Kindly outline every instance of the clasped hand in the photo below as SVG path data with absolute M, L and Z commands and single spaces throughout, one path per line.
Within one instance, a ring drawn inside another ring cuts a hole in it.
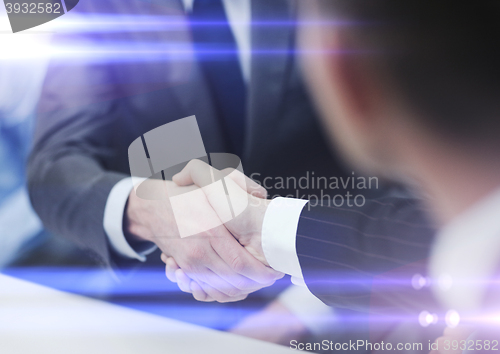
M 136 196 L 134 192 L 130 194 L 126 214 L 127 218 L 126 231 L 139 240 L 146 240 L 154 243 L 162 250 L 162 259 L 166 264 L 166 274 L 168 279 L 177 283 L 181 290 L 192 294 L 196 300 L 226 302 L 243 300 L 250 293 L 271 285 L 284 275 L 270 268 L 265 258 L 261 244 L 261 235 L 264 216 L 269 202 L 266 190 L 237 170 L 227 170 L 219 171 L 199 160 L 191 160 L 182 171 L 173 177 L 173 181 L 152 181 L 153 187 L 170 195 L 176 195 L 199 189 L 204 193 L 195 193 L 196 200 L 190 201 L 188 209 L 180 212 L 189 216 L 189 222 L 195 223 L 214 218 L 221 220 L 227 211 L 228 196 L 217 191 L 214 186 L 206 184 L 207 176 L 214 176 L 225 179 L 226 190 L 231 190 L 231 204 L 248 205 L 241 214 L 219 226 L 189 237 L 181 238 L 177 226 L 172 207 L 167 197 L 163 200 L 145 200 Z

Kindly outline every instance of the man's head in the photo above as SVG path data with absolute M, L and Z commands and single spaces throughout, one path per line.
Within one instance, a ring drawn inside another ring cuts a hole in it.
M 500 18 L 500 1 L 390 0 L 316 0 L 301 2 L 301 26 L 299 39 L 305 65 L 306 76 L 330 134 L 340 148 L 351 161 L 387 176 L 410 175 L 419 178 L 414 172 L 428 156 L 434 154 L 450 157 L 449 152 L 469 151 L 466 155 L 482 154 L 486 157 L 496 151 L 500 152 Z

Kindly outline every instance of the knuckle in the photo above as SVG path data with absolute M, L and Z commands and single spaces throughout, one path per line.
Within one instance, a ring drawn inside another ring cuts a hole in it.
M 233 257 L 230 261 L 230 266 L 236 273 L 240 274 L 244 272 L 246 268 L 246 266 L 242 260 L 241 258 L 236 256 L 237 257 Z
M 189 292 L 187 288 L 186 288 L 184 283 L 180 282 L 178 284 L 179 289 L 183 292 L 188 293 L 190 293 L 190 290 Z
M 189 161 L 187 165 L 190 169 L 195 170 L 201 168 L 204 164 L 205 163 L 198 159 L 193 159 Z
M 187 164 L 186 167 L 195 167 L 196 165 L 199 161 L 200 160 L 194 159 L 190 160 Z
M 204 260 L 206 255 L 206 252 L 203 247 L 197 246 L 195 246 L 191 248 L 189 252 L 189 257 L 191 261 L 200 262 Z
M 249 282 L 244 279 L 240 277 L 234 281 L 234 286 L 239 289 L 242 290 L 244 290 L 256 288 L 255 284 L 249 284 Z
M 228 289 L 224 292 L 231 298 L 235 298 L 233 297 L 241 296 L 242 294 L 242 293 L 239 289 L 232 287 Z
M 196 265 L 191 262 L 188 261 L 187 263 L 183 265 L 182 269 L 186 275 L 191 274 L 197 273 L 196 272 Z M 175 271 L 172 272 L 175 274 Z

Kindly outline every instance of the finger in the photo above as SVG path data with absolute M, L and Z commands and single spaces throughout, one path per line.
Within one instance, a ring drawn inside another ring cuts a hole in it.
M 231 268 L 231 263 L 226 262 L 231 258 L 225 252 L 239 251 L 244 248 L 231 236 L 225 228 L 221 228 L 221 233 L 227 233 L 227 236 L 213 237 L 216 246 L 223 245 L 217 250 L 211 245 L 214 255 L 216 255 L 207 266 L 208 270 L 213 271 L 213 275 L 208 274 L 203 281 L 208 284 L 210 284 L 217 289 L 230 296 L 234 296 L 238 294 L 249 293 L 256 291 L 262 288 L 262 285 L 237 272 Z M 220 238 L 226 239 L 226 242 L 219 242 Z M 227 242 L 231 247 L 225 247 Z M 231 287 L 224 284 L 227 283 L 231 285 Z M 222 253 L 225 257 L 221 257 Z
M 191 160 L 181 172 L 173 177 L 172 180 L 179 185 L 189 185 L 194 184 L 202 189 L 209 203 L 222 222 L 231 219 L 230 209 L 228 207 L 227 196 L 225 193 L 221 193 L 221 182 L 213 182 L 218 179 L 220 172 L 213 168 L 209 165 L 199 160 Z M 248 194 L 239 188 L 238 187 L 237 192 L 241 191 L 246 199 L 248 198 Z M 232 184 L 236 183 L 231 180 Z M 241 198 L 240 194 L 237 198 Z
M 204 187 L 214 182 L 212 178 L 214 172 L 219 172 L 213 168 L 209 165 L 202 161 L 197 159 L 192 159 L 183 169 L 183 170 L 172 177 L 172 181 L 180 186 L 184 186 L 194 184 L 200 187 Z
M 226 177 L 232 180 L 245 192 L 260 198 L 267 198 L 267 190 L 255 181 L 245 175 L 237 169 L 233 168 L 227 168 L 221 171 L 218 170 L 200 160 L 195 159 L 190 161 L 184 168 L 182 171 L 172 177 L 172 179 L 178 186 L 184 186 L 194 184 L 200 187 L 205 187 L 214 182 L 211 175 L 215 176 L 215 180 L 221 179 Z
M 181 268 L 189 277 L 199 283 L 201 281 L 207 284 L 229 296 L 244 295 L 262 288 L 262 284 L 257 284 L 253 281 L 233 270 L 229 264 L 219 255 L 222 252 L 233 252 L 233 249 L 240 250 L 244 250 L 242 246 L 237 242 L 225 227 L 221 226 L 219 228 L 208 231 L 201 240 L 194 238 L 186 238 L 183 243 L 184 257 L 181 254 L 177 260 Z M 234 246 L 231 248 L 225 248 L 219 247 L 219 251 L 215 250 L 211 244 L 213 239 L 222 244 L 229 243 Z
M 247 176 L 237 169 L 231 168 L 227 168 L 222 170 L 222 174 L 228 178 L 234 181 L 241 189 L 254 196 L 260 198 L 267 199 L 267 190 L 261 185 L 252 179 Z
M 256 291 L 263 287 L 272 285 L 276 279 L 283 276 L 279 273 L 265 266 L 244 249 L 238 241 L 229 233 L 225 227 L 221 226 L 211 230 L 208 236 L 210 241 L 205 247 L 205 256 L 206 258 L 204 262 L 206 269 L 188 273 L 192 278 L 203 282 L 210 285 L 221 292 L 231 297 Z M 245 272 L 251 275 L 255 272 L 255 280 L 248 277 Z
M 225 294 L 210 286 L 210 285 L 203 282 L 199 282 L 201 283 L 199 284 L 205 293 L 216 301 L 220 303 L 233 302 L 244 300 L 247 296 L 247 294 L 232 297 Z
M 280 278 L 284 275 L 265 266 L 246 251 L 241 246 L 236 240 L 231 240 L 225 237 L 220 236 L 211 238 L 217 242 L 214 248 L 223 261 L 230 266 L 231 270 L 229 272 L 223 267 L 210 267 L 211 270 L 227 281 L 235 285 L 239 288 L 247 286 L 239 279 L 235 279 L 235 273 L 242 275 L 264 286 L 268 286 L 274 283 L 275 280 Z M 213 182 L 208 186 L 207 177 L 212 173 L 211 166 L 199 160 L 192 160 L 186 166 L 173 180 L 177 183 L 184 183 L 188 184 L 193 182 L 200 186 L 205 186 L 203 190 L 210 204 L 220 218 L 223 220 L 232 219 L 227 217 L 227 196 L 219 191 Z M 245 191 L 238 187 L 233 179 L 227 179 L 227 188 L 234 191 L 231 198 L 234 203 L 248 201 L 248 195 Z M 216 230 L 223 233 L 225 231 L 221 227 Z M 245 208 L 236 208 L 233 202 L 233 209 L 243 209 Z
M 207 166 L 210 170 L 212 168 L 208 165 L 204 164 L 199 168 L 195 166 L 194 159 L 188 166 L 192 165 L 191 170 L 186 170 L 190 173 L 185 176 L 194 177 L 194 183 L 199 186 L 214 213 L 214 217 L 218 217 L 221 223 L 226 223 L 231 221 L 236 214 L 239 215 L 248 206 L 251 196 L 237 185 L 232 179 L 226 177 L 224 185 L 220 180 L 213 183 L 211 179 L 207 180 L 207 176 L 213 174 L 214 169 L 207 171 Z M 229 205 L 227 192 L 231 197 L 231 202 Z M 184 179 L 185 182 L 191 183 L 191 180 Z M 253 199 L 262 200 L 255 198 Z
M 170 279 L 168 280 L 174 283 L 177 283 L 177 279 L 175 275 L 175 271 L 173 271 L 170 267 L 170 270 L 168 266 L 166 266 L 165 271 L 167 279 Z
M 191 284 L 191 279 L 184 273 L 182 269 L 178 269 L 175 273 L 175 275 L 177 279 L 177 283 L 181 291 L 188 293 L 191 293 L 190 282 Z
M 211 238 L 211 244 L 214 250 L 225 263 L 231 267 L 232 272 L 243 276 L 265 287 L 272 285 L 277 279 L 281 279 L 284 275 L 266 266 L 254 257 L 233 238 L 217 237 Z M 228 276 L 224 273 L 220 275 L 225 278 Z
M 264 285 L 248 278 L 248 277 L 239 274 L 223 261 L 219 263 L 208 266 L 208 267 L 214 274 L 212 280 L 206 282 L 227 295 L 231 296 L 235 296 L 238 294 L 248 294 L 261 289 L 266 286 L 270 286 L 273 282 Z M 223 285 L 227 283 L 229 285 Z
M 212 298 L 207 294 L 205 292 L 201 287 L 199 284 L 194 281 L 191 281 L 190 285 L 193 296 L 197 301 L 207 302 L 211 302 L 216 301 Z
M 172 257 L 168 257 L 166 260 L 166 275 L 169 280 L 175 283 L 177 283 L 177 280 L 175 272 L 179 269 L 180 269 L 175 261 Z
M 243 291 L 232 285 L 230 281 L 227 281 L 218 274 L 224 274 L 223 269 L 228 267 L 219 257 L 215 257 L 209 262 L 210 266 L 201 271 L 187 273 L 188 276 L 195 280 L 199 283 L 203 283 L 208 284 L 219 292 L 229 297 L 233 297 L 238 296 L 245 294 L 246 295 L 250 291 Z M 233 273 L 227 278 L 231 279 L 239 275 Z M 216 269 L 217 273 L 211 270 L 211 268 Z M 260 289 L 262 286 L 261 286 L 253 291 Z

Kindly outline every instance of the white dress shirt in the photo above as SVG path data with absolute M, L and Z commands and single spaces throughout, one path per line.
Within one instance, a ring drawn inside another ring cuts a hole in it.
M 296 237 L 299 219 L 302 210 L 308 201 L 299 199 L 279 197 L 272 200 L 267 209 L 264 218 L 262 233 L 262 245 L 265 257 L 271 267 L 276 270 L 292 276 L 292 282 L 297 285 L 304 285 L 302 272 L 296 250 Z
M 278 265 L 281 259 L 292 272 L 284 272 L 294 276 L 292 279 L 294 283 L 303 285 L 303 281 L 299 280 L 302 276 L 295 251 L 295 236 L 300 212 L 307 201 L 287 198 L 292 207 L 284 211 L 277 207 L 277 201 L 272 202 L 266 216 L 266 221 L 267 234 L 278 236 L 272 239 L 278 243 L 268 242 L 269 249 L 266 254 L 272 261 L 271 265 Z M 122 229 L 124 210 L 128 197 L 133 187 L 131 178 L 125 178 L 116 184 L 112 189 L 108 197 L 104 214 L 104 229 L 109 239 L 111 246 L 116 252 L 124 257 L 145 261 L 147 255 L 155 250 L 156 246 L 139 252 L 133 249 L 126 240 Z M 292 286 L 280 295 L 280 302 L 299 318 L 312 333 L 320 334 L 324 328 L 325 320 L 331 319 L 332 309 L 324 304 L 310 293 L 307 288 L 301 288 Z M 238 56 L 244 80 L 248 85 L 250 78 L 251 48 L 250 22 L 251 18 L 250 0 L 222 0 L 238 49 Z M 183 0 L 184 7 L 187 12 L 191 12 L 194 0 Z M 285 255 L 280 249 L 282 245 L 286 247 Z M 293 255 L 291 261 L 287 261 L 287 255 Z M 282 225 L 288 225 L 285 229 Z
M 431 255 L 430 268 L 431 278 L 435 280 L 433 289 L 441 302 L 450 310 L 454 310 L 459 313 L 480 311 L 488 284 L 500 264 L 500 188 L 496 191 L 457 217 L 439 232 Z

